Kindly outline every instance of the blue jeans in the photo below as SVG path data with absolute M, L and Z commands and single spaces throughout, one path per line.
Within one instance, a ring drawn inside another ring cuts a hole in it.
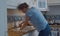
M 48 24 L 45 29 L 41 31 L 40 31 L 38 36 L 49 36 L 50 32 L 50 26 Z

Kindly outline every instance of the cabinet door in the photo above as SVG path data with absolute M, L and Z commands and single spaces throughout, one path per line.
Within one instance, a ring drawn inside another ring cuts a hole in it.
M 10 6 L 17 6 L 17 4 L 18 0 L 7 0 L 7 5 Z
M 7 8 L 12 9 L 16 9 L 16 7 L 18 4 L 17 5 L 18 1 L 19 0 L 7 0 Z

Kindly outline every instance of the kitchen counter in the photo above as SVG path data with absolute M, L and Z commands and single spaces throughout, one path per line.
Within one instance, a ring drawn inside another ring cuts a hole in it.
M 33 31 L 35 30 L 32 30 L 28 32 L 16 32 L 12 30 L 8 30 L 8 36 L 23 36 L 23 35 Z
M 15 31 L 11 30 L 15 28 L 12 28 L 11 24 L 8 24 L 8 36 L 24 36 L 22 35 L 35 31 L 31 29 L 31 31 L 25 32 Z

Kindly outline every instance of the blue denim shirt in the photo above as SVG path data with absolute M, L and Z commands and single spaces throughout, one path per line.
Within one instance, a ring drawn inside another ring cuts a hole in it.
M 32 7 L 26 12 L 26 16 L 30 17 L 30 19 L 31 23 L 35 26 L 38 31 L 44 30 L 46 27 L 48 23 L 47 20 L 46 20 L 41 12 L 42 11 L 40 11 L 34 7 Z

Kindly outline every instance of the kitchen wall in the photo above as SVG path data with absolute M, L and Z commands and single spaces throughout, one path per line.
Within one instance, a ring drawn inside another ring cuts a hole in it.
M 10 15 L 20 16 L 24 16 L 24 12 L 23 14 L 22 12 L 15 9 L 7 9 L 7 14 Z
M 60 15 L 60 5 L 56 5 L 52 6 L 47 6 L 49 7 L 49 11 L 45 14 L 48 15 Z M 8 9 L 7 11 L 9 16 L 9 14 L 13 14 L 16 13 L 14 14 L 18 13 L 22 13 L 20 12 L 15 11 L 17 10 L 12 9 Z
M 54 5 L 52 6 L 48 6 L 49 8 L 49 10 L 46 14 L 46 15 L 55 16 L 54 18 L 56 18 L 52 20 L 56 20 L 53 22 L 58 23 L 60 23 L 60 5 Z
M 24 15 L 26 15 L 20 11 L 19 11 L 15 9 L 7 9 L 7 15 L 8 19 L 7 17 L 8 23 L 8 24 L 13 22 L 23 20 L 24 19 Z
M 49 7 L 49 12 L 48 10 L 47 15 L 60 15 L 60 5 L 55 5 L 51 6 L 47 6 Z
M 7 6 L 6 8 L 7 4 L 6 6 L 6 0 L 0 0 L 0 36 L 7 36 L 7 10 L 6 12 Z
M 48 3 L 60 3 L 60 0 L 48 0 Z

